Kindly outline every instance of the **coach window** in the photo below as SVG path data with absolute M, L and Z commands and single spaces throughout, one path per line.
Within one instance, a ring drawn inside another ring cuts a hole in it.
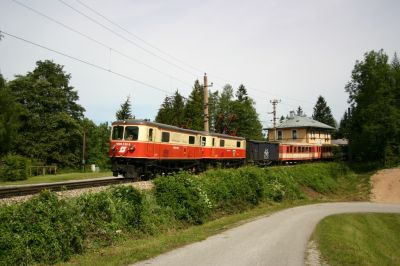
M 148 137 L 149 141 L 153 141 L 153 129 L 151 128 L 150 127 Z
M 168 132 L 162 132 L 162 142 L 169 142 L 170 138 L 170 133 Z
M 290 153 L 290 146 L 287 146 L 286 152 L 289 153 Z
M 113 128 L 112 135 L 112 139 L 115 140 L 122 140 L 124 127 L 122 126 L 114 126 Z
M 292 130 L 292 137 L 293 139 L 297 139 L 297 130 Z
M 195 144 L 195 137 L 193 136 L 189 136 L 189 144 Z
M 236 144 L 237 148 L 239 148 L 241 147 L 241 142 L 239 141 L 237 141 L 237 146 Z
M 206 137 L 201 137 L 201 146 L 205 146 L 206 144 Z
M 137 126 L 126 126 L 125 128 L 125 132 L 124 136 L 125 140 L 136 140 L 138 139 L 139 129 Z
M 220 147 L 224 147 L 225 145 L 225 140 L 221 139 L 220 142 Z
M 283 138 L 283 133 L 280 129 L 277 133 L 278 134 L 277 138 L 278 140 L 282 140 Z
M 214 148 L 215 144 L 215 138 L 212 138 L 212 145 Z

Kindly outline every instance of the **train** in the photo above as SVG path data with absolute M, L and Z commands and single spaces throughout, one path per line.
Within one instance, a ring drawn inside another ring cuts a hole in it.
M 331 145 L 303 144 L 248 140 L 242 137 L 181 128 L 147 120 L 139 120 L 116 121 L 112 123 L 109 153 L 111 160 L 113 176 L 123 175 L 124 177 L 138 180 L 142 178 L 150 178 L 155 175 L 180 170 L 192 170 L 196 172 L 200 172 L 211 167 L 235 167 L 247 164 L 254 164 L 263 166 L 275 163 L 285 163 L 314 160 L 329 159 L 333 158 Z

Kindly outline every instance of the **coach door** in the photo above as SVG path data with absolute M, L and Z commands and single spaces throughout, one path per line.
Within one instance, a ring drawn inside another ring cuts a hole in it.
M 149 128 L 147 134 L 148 141 L 147 144 L 147 156 L 152 157 L 154 156 L 154 146 L 155 134 L 155 130 L 153 128 Z

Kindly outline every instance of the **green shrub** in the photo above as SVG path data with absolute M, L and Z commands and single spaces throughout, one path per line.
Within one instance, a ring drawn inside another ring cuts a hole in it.
M 250 205 L 257 205 L 263 197 L 264 191 L 264 187 L 261 169 L 253 167 L 244 167 L 246 168 L 234 169 L 218 169 L 206 172 L 202 175 L 200 180 L 203 183 L 207 193 L 215 209 L 223 211 L 234 212 L 246 208 Z
M 87 233 L 90 238 L 96 238 L 102 240 L 106 244 L 110 243 L 122 232 L 136 229 L 140 230 L 142 223 L 142 196 L 140 192 L 132 187 L 123 186 L 119 186 L 97 193 L 88 193 L 81 196 L 75 201 L 81 217 L 84 222 Z
M 58 200 L 56 194 L 46 191 L 26 202 L 7 206 L 0 208 L 0 261 L 2 265 L 24 265 L 38 263 L 52 264 L 59 261 L 66 261 L 73 254 L 82 252 L 83 248 L 83 241 L 85 237 L 84 229 L 80 218 L 76 213 L 76 208 L 65 200 Z
M 31 164 L 29 159 L 19 155 L 14 155 L 10 154 L 5 156 L 1 159 L 0 166 L 0 179 L 2 180 L 9 181 L 24 180 L 28 178 L 29 174 L 29 168 Z
M 199 181 L 186 172 L 180 172 L 164 177 L 159 177 L 154 181 L 155 187 L 155 194 L 157 203 L 164 207 L 171 208 L 178 220 L 182 220 L 190 223 L 199 224 L 203 223 L 210 212 L 212 207 L 211 203 L 203 189 Z

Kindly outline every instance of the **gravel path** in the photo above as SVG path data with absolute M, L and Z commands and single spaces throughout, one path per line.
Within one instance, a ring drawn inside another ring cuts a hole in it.
M 379 203 L 359 202 L 357 203 L 326 203 L 303 206 L 287 209 L 259 219 L 236 228 L 227 231 L 221 234 L 213 236 L 201 242 L 195 243 L 175 250 L 152 259 L 134 264 L 137 265 L 169 265 L 174 266 L 185 265 L 216 265 L 220 266 L 245 265 L 304 265 L 305 253 L 310 236 L 318 222 L 325 217 L 337 213 L 360 212 L 379 212 L 400 213 L 400 204 L 389 204 Z
M 373 176 L 371 178 L 372 191 L 371 201 L 377 202 L 400 203 L 400 168 L 395 168 L 391 169 L 386 169 L 379 171 Z

